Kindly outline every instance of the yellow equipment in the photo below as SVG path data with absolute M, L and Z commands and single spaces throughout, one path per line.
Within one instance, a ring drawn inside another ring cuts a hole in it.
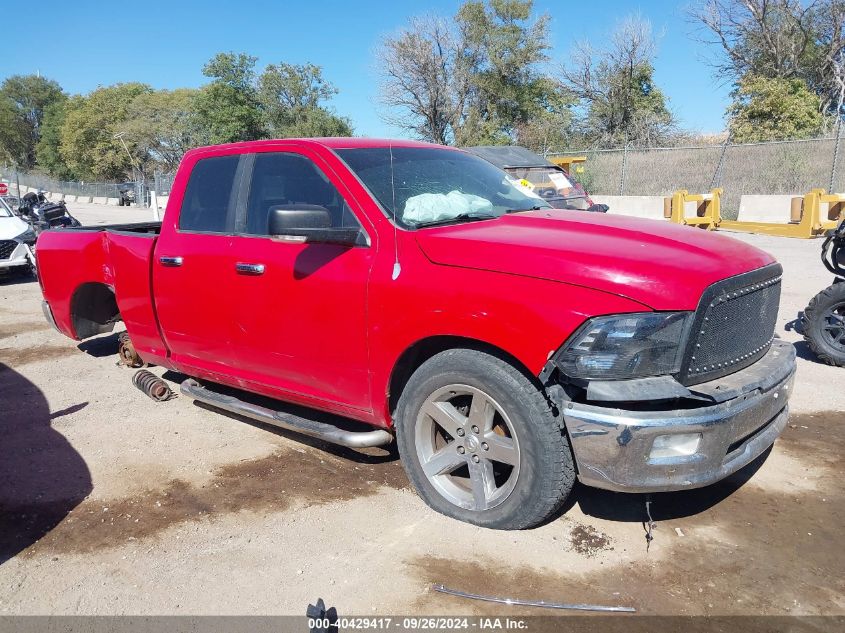
M 712 190 L 710 194 L 689 194 L 687 190 L 679 190 L 674 193 L 671 198 L 664 198 L 664 216 L 672 222 L 679 224 L 701 227 L 709 230 L 713 230 L 719 227 L 721 221 L 721 209 L 720 204 L 722 189 L 717 188 Z M 696 216 L 687 216 L 685 211 L 687 202 L 696 202 Z
M 836 228 L 839 221 L 843 218 L 845 207 L 845 195 L 827 194 L 824 189 L 813 189 L 802 198 L 793 199 L 790 222 L 784 223 L 750 222 L 743 221 L 723 220 L 718 227 L 728 230 L 807 239 L 824 235 L 828 231 Z M 827 205 L 825 217 L 822 218 L 822 205 Z
M 582 163 L 586 162 L 587 158 L 586 156 L 566 156 L 562 157 L 553 157 L 547 158 L 550 162 L 563 168 L 568 173 L 573 173 L 573 165 L 575 169 L 575 173 L 583 173 L 583 168 Z

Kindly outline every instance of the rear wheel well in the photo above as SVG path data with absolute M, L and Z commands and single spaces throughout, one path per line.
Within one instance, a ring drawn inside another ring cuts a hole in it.
M 120 315 L 113 290 L 103 283 L 91 282 L 82 284 L 74 293 L 71 303 L 71 319 L 76 336 L 81 339 L 112 331 L 114 327 L 114 323 L 120 320 Z
M 439 353 L 451 349 L 470 349 L 483 352 L 500 359 L 514 367 L 536 386 L 542 392 L 542 387 L 537 377 L 530 372 L 517 358 L 500 348 L 480 340 L 457 336 L 434 336 L 416 342 L 403 352 L 397 361 L 392 371 L 388 387 L 388 410 L 392 419 L 395 413 L 400 396 L 411 376 L 425 361 Z

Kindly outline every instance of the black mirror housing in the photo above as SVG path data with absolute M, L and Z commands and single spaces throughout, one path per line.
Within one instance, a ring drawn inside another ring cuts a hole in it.
M 278 205 L 271 207 L 268 222 L 268 234 L 272 237 L 310 243 L 327 243 L 354 246 L 367 246 L 367 240 L 365 234 L 358 228 L 340 228 L 331 226 L 331 216 L 327 208 L 317 205 L 298 204 L 300 205 Z

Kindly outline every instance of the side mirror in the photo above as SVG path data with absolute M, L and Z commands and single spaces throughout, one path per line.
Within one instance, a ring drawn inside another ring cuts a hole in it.
M 610 207 L 606 204 L 601 204 L 593 203 L 587 210 L 588 212 L 607 213 Z
M 317 205 L 298 204 L 300 205 L 278 205 L 271 207 L 268 219 L 268 234 L 272 237 L 286 241 L 313 243 L 328 243 L 352 246 L 367 245 L 366 236 L 359 228 L 332 228 L 331 223 L 331 216 L 327 208 Z

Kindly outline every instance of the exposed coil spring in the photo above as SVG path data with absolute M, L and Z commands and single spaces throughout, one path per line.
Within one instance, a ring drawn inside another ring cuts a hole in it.
M 146 370 L 140 370 L 133 375 L 132 381 L 134 385 L 152 399 L 159 402 L 168 400 L 174 396 L 174 394 L 163 380 Z

